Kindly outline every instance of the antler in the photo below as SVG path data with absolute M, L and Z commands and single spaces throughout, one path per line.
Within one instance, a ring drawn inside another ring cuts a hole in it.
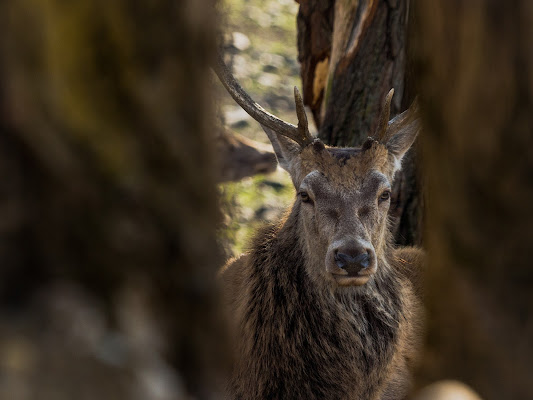
M 391 101 L 394 93 L 394 89 L 391 89 L 384 100 L 380 116 L 379 125 L 376 133 L 376 137 L 371 137 L 369 136 L 362 146 L 362 150 L 367 150 L 372 147 L 373 143 L 380 143 L 386 145 L 390 142 L 392 137 L 402 130 L 410 125 L 418 119 L 418 102 L 416 98 L 408 109 L 395 117 L 389 122 Z
M 419 118 L 418 103 L 418 98 L 417 96 L 408 109 L 399 115 L 398 115 L 391 120 L 388 125 L 391 132 L 395 132 L 410 124 L 414 121 Z
M 382 143 L 387 143 L 390 138 L 388 133 L 388 127 L 390 115 L 390 107 L 392 98 L 394 94 L 394 87 L 388 93 L 386 97 L 381 111 L 379 125 L 377 133 L 377 140 Z
M 314 141 L 309 131 L 307 118 L 304 107 L 303 101 L 298 89 L 294 86 L 294 92 L 298 121 L 298 126 L 286 122 L 271 114 L 264 109 L 251 98 L 233 76 L 224 62 L 220 53 L 218 53 L 215 71 L 218 77 L 234 100 L 254 119 L 259 123 L 281 135 L 285 136 L 299 144 L 303 148 Z

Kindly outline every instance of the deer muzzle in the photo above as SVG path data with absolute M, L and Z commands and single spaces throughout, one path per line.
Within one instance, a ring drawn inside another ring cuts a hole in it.
M 351 256 L 347 254 L 341 253 L 337 253 L 335 256 L 335 260 L 336 264 L 339 268 L 343 269 L 348 272 L 348 275 L 353 275 L 357 274 L 362 270 L 366 268 L 370 265 L 371 256 L 367 253 L 362 253 L 355 256 Z
M 356 286 L 365 284 L 376 271 L 377 267 L 375 252 L 372 245 L 366 241 L 346 240 L 348 241 L 337 241 L 330 245 L 326 257 L 326 269 L 335 279 L 340 286 Z

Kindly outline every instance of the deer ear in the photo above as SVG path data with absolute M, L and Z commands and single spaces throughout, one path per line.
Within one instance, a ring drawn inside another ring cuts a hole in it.
M 280 166 L 285 170 L 291 174 L 293 169 L 291 167 L 298 156 L 301 150 L 300 146 L 292 140 L 282 135 L 276 133 L 271 129 L 261 125 L 262 129 L 264 130 L 268 137 L 273 147 L 277 159 Z
M 220 80 L 233 98 L 249 115 L 259 123 L 269 138 L 272 144 L 280 166 L 290 173 L 293 181 L 295 181 L 297 173 L 294 167 L 296 159 L 303 148 L 313 142 L 313 138 L 310 133 L 308 127 L 308 123 L 302 98 L 296 86 L 294 88 L 294 94 L 295 98 L 296 112 L 298 119 L 298 126 L 293 125 L 284 121 L 269 113 L 256 103 L 253 100 L 237 81 L 224 62 L 222 55 L 218 52 L 215 71 Z
M 297 117 L 298 117 L 298 127 L 292 126 L 296 130 L 289 133 L 272 129 L 260 122 L 260 125 L 267 135 L 272 145 L 280 166 L 288 172 L 294 181 L 297 174 L 295 167 L 296 163 L 294 162 L 304 147 L 314 142 L 308 128 L 308 122 L 303 101 L 299 91 L 295 85 L 294 93 Z
M 415 99 L 415 101 L 408 110 L 397 116 L 389 122 L 387 130 L 387 135 L 390 139 L 387 141 L 386 146 L 390 154 L 392 154 L 395 158 L 395 170 L 399 170 L 401 166 L 401 160 L 414 142 L 421 128 L 420 120 L 418 117 L 418 107 Z

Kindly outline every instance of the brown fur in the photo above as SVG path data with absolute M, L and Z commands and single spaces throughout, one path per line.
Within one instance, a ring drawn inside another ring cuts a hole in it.
M 398 133 L 411 136 L 403 139 L 391 134 L 391 140 L 407 143 L 391 152 L 385 143 L 373 142 L 363 148 L 339 149 L 313 145 L 298 149 L 282 138 L 278 143 L 280 163 L 288 170 L 299 193 L 291 210 L 279 224 L 266 227 L 257 234 L 248 253 L 227 264 L 221 272 L 228 312 L 233 322 L 237 360 L 228 390 L 230 399 L 396 399 L 404 397 L 409 386 L 409 368 L 415 359 L 421 318 L 421 308 L 417 294 L 417 277 L 422 258 L 420 250 L 412 248 L 394 249 L 390 244 L 387 216 L 390 200 L 382 200 L 382 194 L 389 189 L 401 158 L 417 135 L 411 130 Z M 349 246 L 367 249 L 372 261 L 372 272 L 368 280 L 343 276 L 333 255 Z

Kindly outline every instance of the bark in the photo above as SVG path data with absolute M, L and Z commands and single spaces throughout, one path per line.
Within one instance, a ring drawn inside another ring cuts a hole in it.
M 394 87 L 395 93 L 391 107 L 391 116 L 404 111 L 413 100 L 413 92 L 409 87 L 406 74 L 406 61 L 407 45 L 406 34 L 409 4 L 409 0 L 389 1 L 365 0 L 360 1 L 342 0 L 301 0 L 298 16 L 298 46 L 305 104 L 311 108 L 315 123 L 319 129 L 319 137 L 329 144 L 337 146 L 360 146 L 368 136 L 372 136 L 377 127 L 382 102 L 389 90 Z M 419 193 L 419 178 L 415 167 L 417 159 L 412 154 L 404 161 L 402 172 L 398 174 L 394 188 L 390 214 L 394 236 L 397 244 L 420 244 L 422 240 L 422 198 Z
M 459 379 L 471 385 L 485 399 L 533 399 L 533 341 L 533 315 L 531 259 L 533 216 L 530 210 L 533 199 L 533 52 L 533 4 L 528 0 L 508 2 L 440 0 L 433 2 L 418 1 L 416 5 L 415 44 L 413 48 L 425 128 L 423 135 L 424 165 L 427 171 L 429 209 L 426 236 L 430 257 L 426 278 L 428 329 L 423 365 L 418 374 L 419 384 L 443 378 Z
M 0 398 L 80 398 L 178 398 L 188 392 L 199 398 L 210 398 L 225 367 L 225 343 L 218 316 L 214 276 L 219 253 L 214 232 L 217 215 L 211 152 L 208 66 L 214 47 L 214 21 L 211 0 L 162 1 L 155 4 L 138 1 L 50 1 L 8 0 L 0 5 L 0 220 L 0 344 Z

